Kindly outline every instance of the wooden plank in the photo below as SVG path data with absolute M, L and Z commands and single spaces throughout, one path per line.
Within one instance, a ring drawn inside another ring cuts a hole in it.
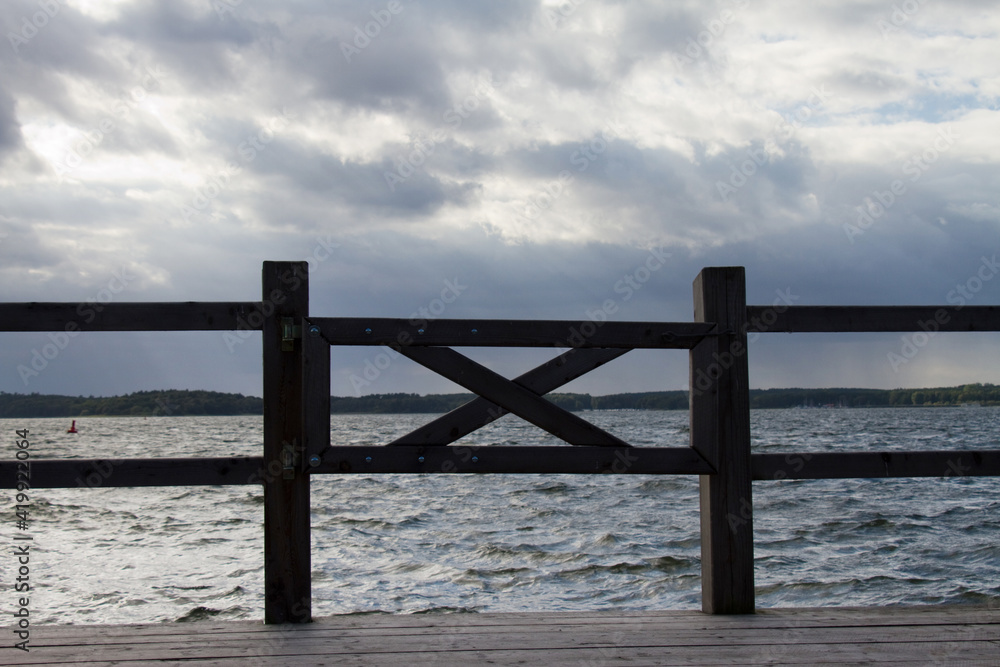
M 294 340 L 292 351 L 282 351 L 282 318 L 290 318 L 300 326 L 308 313 L 308 266 L 306 262 L 264 262 L 262 272 L 262 295 L 274 305 L 263 326 L 263 410 L 264 462 L 267 467 L 280 467 L 283 473 L 264 477 L 264 519 L 265 623 L 309 622 L 311 618 L 311 580 L 309 476 L 301 472 L 298 460 L 303 450 L 303 367 L 301 338 Z
M 457 320 L 441 319 L 415 325 L 410 320 L 389 318 L 331 318 L 313 317 L 309 321 L 320 326 L 324 337 L 332 345 L 443 346 L 503 347 L 622 348 L 689 349 L 705 336 L 711 334 L 714 326 L 704 323 L 634 322 L 613 322 L 525 320 Z
M 408 445 L 447 445 L 509 413 L 506 409 L 482 397 L 478 397 L 433 421 L 389 443 L 389 446 Z M 519 376 L 511 381 L 539 395 L 543 395 L 579 377 L 628 352 L 628 349 L 574 348 Z
M 641 447 L 497 446 L 470 447 L 458 446 L 333 446 L 324 453 L 322 465 L 311 470 L 311 474 L 426 473 L 495 473 L 516 474 L 555 473 L 578 474 L 610 473 L 621 474 L 703 474 L 712 469 L 691 447 Z
M 548 664 L 555 665 L 604 664 L 625 661 L 635 664 L 665 665 L 774 663 L 789 664 L 911 664 L 936 660 L 950 663 L 975 660 L 995 665 L 1000 631 L 1000 610 L 977 607 L 928 607 L 767 609 L 755 615 L 708 615 L 689 611 L 395 615 L 336 616 L 318 619 L 312 624 L 263 625 L 246 621 L 113 626 L 34 626 L 31 653 L 0 648 L 0 664 L 130 664 L 259 665 L 351 664 L 370 665 Z
M 952 306 L 747 306 L 748 331 L 761 332 L 872 332 L 949 331 L 1000 331 L 1000 306 Z
M 263 321 L 262 302 L 181 302 L 65 303 L 0 303 L 0 332 L 63 331 L 71 334 L 80 331 L 171 331 L 204 330 L 260 330 Z
M 45 626 L 45 639 L 54 645 L 83 640 L 96 636 L 113 636 L 154 639 L 164 635 L 187 635 L 194 626 L 200 634 L 220 635 L 270 633 L 283 628 L 294 629 L 298 632 L 329 632 L 332 627 L 338 632 L 375 630 L 379 632 L 418 631 L 429 627 L 461 630 L 467 628 L 475 631 L 484 627 L 496 628 L 498 632 L 515 632 L 522 628 L 533 628 L 554 625 L 560 627 L 628 625 L 650 632 L 653 626 L 667 628 L 670 632 L 711 629 L 776 629 L 822 627 L 915 626 L 1000 625 L 1000 605 L 932 605 L 877 607 L 795 607 L 761 608 L 751 615 L 708 615 L 696 610 L 629 610 L 613 611 L 469 613 L 439 614 L 348 614 L 315 618 L 313 624 L 290 626 L 265 625 L 257 621 L 200 621 L 196 624 L 170 623 L 103 625 L 96 624 Z
M 318 329 L 310 331 L 311 326 L 307 321 L 303 331 L 302 346 L 303 410 L 304 452 L 301 469 L 305 471 L 311 468 L 321 460 L 323 453 L 330 445 L 330 346 L 319 334 Z
M 396 346 L 396 350 L 401 354 L 435 372 L 498 405 L 557 437 L 574 445 L 629 447 L 628 443 L 542 398 L 535 393 L 515 383 L 449 348 Z
M 212 646 L 208 651 L 194 647 L 182 635 L 163 635 L 144 642 L 136 642 L 127 637 L 101 637 L 105 648 L 128 646 L 136 658 L 168 653 L 181 657 L 212 655 L 239 656 L 249 649 L 257 654 L 327 656 L 362 653 L 369 654 L 444 652 L 467 650 L 501 651 L 513 645 L 521 649 L 531 648 L 542 652 L 587 646 L 676 647 L 700 647 L 705 645 L 707 631 L 695 629 L 652 635 L 658 627 L 598 623 L 582 626 L 547 624 L 504 626 L 480 626 L 455 632 L 451 627 L 434 625 L 400 632 L 378 626 L 353 631 L 328 625 L 320 628 L 307 627 L 298 632 L 296 626 L 283 633 L 213 633 L 202 636 L 211 638 Z M 885 644 L 943 642 L 976 642 L 1000 640 L 1000 626 L 993 625 L 907 626 L 896 625 L 887 631 L 884 627 L 842 627 L 725 629 L 725 644 L 716 640 L 710 645 L 754 647 L 773 645 L 778 640 L 785 646 L 794 645 Z M 40 638 L 39 651 L 62 649 L 64 656 L 80 648 L 81 638 L 70 644 L 51 644 Z M 178 651 L 193 648 L 196 652 L 184 654 Z
M 39 459 L 30 461 L 30 485 L 35 488 L 84 488 L 162 486 L 238 485 L 262 483 L 263 457 L 202 457 L 198 458 L 101 459 Z M 0 488 L 14 488 L 17 483 L 18 461 L 0 461 Z
M 690 432 L 692 445 L 717 471 L 713 474 L 702 475 L 699 481 L 702 571 L 702 607 L 705 612 L 723 614 L 754 613 L 752 504 L 750 462 L 749 383 L 746 341 L 745 271 L 742 267 L 704 268 L 694 282 L 694 321 L 718 323 L 719 332 L 729 334 L 702 340 L 690 353 Z
M 437 633 L 455 635 L 480 633 L 487 629 L 491 634 L 504 635 L 531 632 L 547 632 L 559 629 L 583 633 L 603 629 L 651 635 L 658 630 L 670 636 L 683 636 L 705 631 L 724 631 L 727 637 L 751 637 L 758 632 L 794 630 L 831 629 L 851 633 L 857 628 L 884 627 L 889 635 L 898 632 L 894 625 L 928 636 L 955 628 L 968 628 L 992 636 L 1000 631 L 1000 609 L 973 606 L 946 605 L 933 607 L 761 609 L 754 615 L 716 615 L 706 618 L 703 613 L 690 611 L 590 612 L 540 612 L 465 614 L 395 614 L 334 616 L 315 619 L 314 624 L 274 626 L 247 621 L 113 625 L 43 626 L 45 646 L 70 646 L 88 642 L 95 638 L 124 639 L 131 645 L 168 642 L 177 637 L 187 640 L 191 633 L 221 639 L 243 638 L 252 642 L 259 636 L 272 636 L 277 632 L 293 632 L 300 636 L 405 636 L 424 633 L 431 628 Z
M 1000 450 L 968 450 L 961 451 L 885 452 L 840 452 L 769 454 L 754 454 L 751 458 L 753 480 L 864 478 L 921 477 L 1000 476 Z
M 705 645 L 696 647 L 642 646 L 586 646 L 584 637 L 581 646 L 543 650 L 512 645 L 486 650 L 472 648 L 368 653 L 364 651 L 331 652 L 331 657 L 325 657 L 321 646 L 308 653 L 255 654 L 245 652 L 238 658 L 196 658 L 168 655 L 150 660 L 108 661 L 87 657 L 69 662 L 43 664 L 85 664 L 91 667 L 151 667 L 155 665 L 195 665 L 207 667 L 254 667 L 273 665 L 278 667 L 371 666 L 398 666 L 425 665 L 466 667 L 470 665 L 543 665 L 554 667 L 606 666 L 621 664 L 649 667 L 684 665 L 732 665 L 765 664 L 804 665 L 808 667 L 883 664 L 890 665 L 954 665 L 996 667 L 996 642 L 962 642 L 952 646 L 929 643 L 877 645 L 871 648 L 846 644 L 795 646 L 784 647 L 776 637 L 774 645 L 757 647 Z

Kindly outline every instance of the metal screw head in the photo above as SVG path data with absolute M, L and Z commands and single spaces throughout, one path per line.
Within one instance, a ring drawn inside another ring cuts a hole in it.
M 472 334 L 476 334 L 478 333 L 478 329 L 474 328 L 471 331 Z
M 425 461 L 425 457 L 423 456 L 419 456 L 418 458 L 418 462 L 421 463 L 422 463 Z
M 366 463 L 370 463 L 372 462 L 372 458 L 371 456 L 367 456 L 365 459 Z
M 314 337 L 319 336 L 321 331 L 319 326 L 315 325 L 313 325 L 309 327 L 309 331 L 310 335 Z
M 419 330 L 417 331 L 419 335 L 423 335 L 425 331 L 422 327 L 421 329 L 417 329 Z
M 309 462 L 310 466 L 313 467 L 319 466 L 321 462 L 321 459 L 319 455 L 314 455 L 310 457 Z
M 474 463 L 478 462 L 478 456 L 473 456 L 471 460 Z
M 366 328 L 365 331 L 365 333 L 370 335 L 372 333 L 372 329 L 370 328 Z

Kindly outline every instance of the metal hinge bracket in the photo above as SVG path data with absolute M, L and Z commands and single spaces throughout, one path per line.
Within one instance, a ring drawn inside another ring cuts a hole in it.
M 294 340 L 302 338 L 302 329 L 301 325 L 295 323 L 295 318 L 287 317 L 281 317 L 281 324 L 282 335 L 281 342 L 281 351 L 295 351 Z

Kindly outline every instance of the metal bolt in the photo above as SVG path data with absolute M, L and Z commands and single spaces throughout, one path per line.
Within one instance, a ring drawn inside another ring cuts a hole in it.
M 372 458 L 371 456 L 367 456 L 365 460 L 367 464 L 372 462 Z
M 313 467 L 319 466 L 321 462 L 321 459 L 319 455 L 314 455 L 310 457 L 309 462 L 310 466 Z
M 473 463 L 477 463 L 479 459 L 478 460 L 478 456 L 473 456 L 471 460 Z
M 418 458 L 418 462 L 420 463 L 424 463 L 425 459 L 425 457 L 423 456 L 419 456 Z
M 313 325 L 309 327 L 309 333 L 314 337 L 319 336 L 321 331 L 319 326 L 315 325 Z

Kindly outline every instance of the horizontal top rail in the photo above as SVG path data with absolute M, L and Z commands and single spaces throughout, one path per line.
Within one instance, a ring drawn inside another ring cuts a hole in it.
M 872 332 L 947 331 L 951 332 L 1000 331 L 1000 306 L 751 306 L 747 305 L 749 332 Z
M 706 337 L 718 335 L 715 323 L 621 322 L 539 320 L 441 319 L 429 321 L 397 318 L 345 318 L 307 317 L 309 334 L 320 335 L 331 345 L 445 346 L 498 347 L 549 347 L 690 349 Z
M 260 330 L 264 320 L 262 302 L 141 302 L 106 303 L 84 301 L 76 303 L 33 302 L 25 303 L 0 303 L 0 332 L 89 331 L 139 331 Z

